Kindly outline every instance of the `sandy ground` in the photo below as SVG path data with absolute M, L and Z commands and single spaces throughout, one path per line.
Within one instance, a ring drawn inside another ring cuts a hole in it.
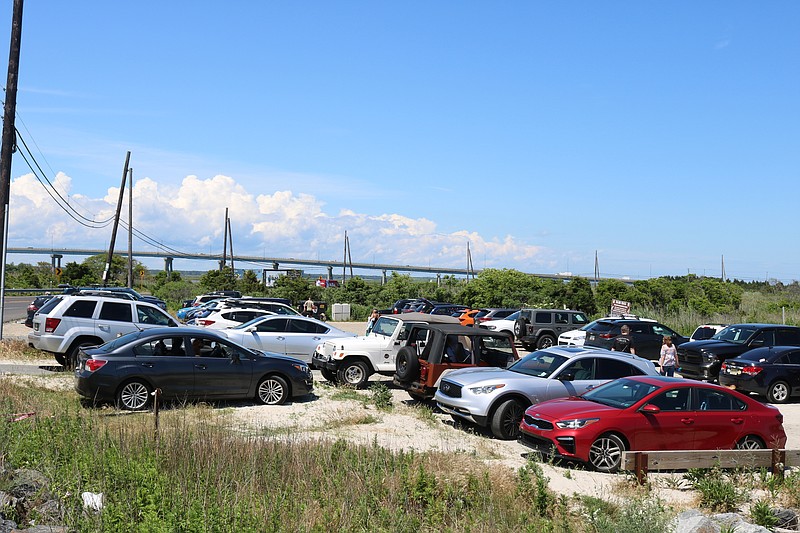
M 336 399 L 337 388 L 327 383 L 315 370 L 315 396 L 303 401 L 296 401 L 283 406 L 240 405 L 226 407 L 232 430 L 274 435 L 284 435 L 288 438 L 327 441 L 342 439 L 368 445 L 376 444 L 394 450 L 434 451 L 466 456 L 480 460 L 494 468 L 509 468 L 509 474 L 526 463 L 529 450 L 515 441 L 503 441 L 493 438 L 485 431 L 475 428 L 454 425 L 450 417 L 437 411 L 432 403 L 421 404 L 412 400 L 405 391 L 393 387 L 389 378 L 374 375 L 370 382 L 384 382 L 392 393 L 393 407 L 390 411 L 377 410 L 369 401 L 365 403 L 350 399 Z M 577 466 L 569 467 L 544 464 L 543 468 L 550 481 L 550 488 L 558 493 L 567 495 L 578 494 L 589 495 L 608 499 L 625 479 L 626 475 L 614 475 L 591 472 Z M 669 478 L 680 478 L 681 474 L 656 474 L 651 476 L 661 498 L 679 507 L 691 505 L 694 499 L 692 492 L 675 489 Z M 800 449 L 800 404 L 796 403 L 779 407 L 785 418 L 784 425 L 788 436 L 787 449 Z M 59 390 L 72 391 L 72 376 L 63 374 L 42 377 L 6 375 L 0 377 L 14 379 Z M 24 340 L 29 330 L 22 324 L 6 323 L 4 327 L 4 338 Z M 359 322 L 337 322 L 336 326 L 346 331 L 362 334 L 366 324 Z M 5 359 L 1 363 L 30 364 L 35 361 L 12 361 Z M 43 365 L 54 365 L 53 359 L 43 358 L 39 363 Z M 370 397 L 369 389 L 357 392 Z

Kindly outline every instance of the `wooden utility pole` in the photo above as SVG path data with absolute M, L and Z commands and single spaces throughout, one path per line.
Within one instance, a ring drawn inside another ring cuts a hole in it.
M 108 256 L 103 275 L 103 286 L 107 286 L 110 268 L 111 268 L 116 238 L 124 195 L 126 180 L 129 170 L 129 162 L 131 153 L 129 150 L 126 155 L 126 156 L 118 200 L 112 232 Z
M 2 339 L 3 312 L 5 301 L 5 272 L 7 245 L 7 241 L 12 153 L 15 149 L 15 116 L 22 28 L 23 0 L 14 0 L 13 8 L 11 38 L 5 98 L 3 126 L 2 133 L 2 146 L 0 150 L 0 231 L 2 235 L 2 250 L 0 257 L 0 339 Z

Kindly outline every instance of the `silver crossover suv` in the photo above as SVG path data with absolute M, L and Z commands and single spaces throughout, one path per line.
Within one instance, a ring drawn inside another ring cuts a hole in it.
M 465 420 L 484 427 L 488 426 L 497 438 L 510 440 L 517 438 L 522 417 L 526 409 L 533 404 L 555 398 L 575 396 L 609 380 L 633 375 L 658 375 L 653 362 L 627 353 L 615 352 L 597 348 L 569 347 L 553 347 L 528 354 L 506 369 L 483 367 L 459 369 L 446 374 L 441 381 L 435 396 L 438 407 L 458 421 Z

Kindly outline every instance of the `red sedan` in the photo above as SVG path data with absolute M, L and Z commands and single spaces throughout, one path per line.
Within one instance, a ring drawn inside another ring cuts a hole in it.
M 706 450 L 738 448 L 745 449 L 785 447 L 786 435 L 782 426 L 783 416 L 776 407 L 763 404 L 745 395 L 717 385 L 678 378 L 639 376 L 613 380 L 577 397 L 547 401 L 528 407 L 521 422 L 520 443 L 546 453 L 587 463 L 599 471 L 612 472 L 619 470 L 624 450 Z

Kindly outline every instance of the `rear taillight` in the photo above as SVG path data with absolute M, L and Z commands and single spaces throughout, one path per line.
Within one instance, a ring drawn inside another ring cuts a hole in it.
M 754 366 L 745 366 L 743 367 L 742 368 L 742 373 L 747 375 L 754 376 L 761 372 L 763 369 L 762 367 Z
M 103 367 L 107 362 L 106 360 L 94 359 L 88 359 L 86 362 L 85 367 L 88 371 L 93 372 Z
M 33 304 L 29 304 L 28 308 L 27 306 L 27 311 L 36 311 L 38 308 Z
M 60 324 L 61 319 L 53 318 L 46 318 L 45 323 L 45 330 L 44 328 L 45 333 L 53 333 Z
M 610 339 L 614 337 L 615 336 L 609 333 L 602 333 L 604 334 L 599 334 L 598 337 L 605 339 Z
M 202 319 L 197 319 L 196 321 L 197 325 L 205 327 L 212 325 L 216 321 L 212 320 Z

